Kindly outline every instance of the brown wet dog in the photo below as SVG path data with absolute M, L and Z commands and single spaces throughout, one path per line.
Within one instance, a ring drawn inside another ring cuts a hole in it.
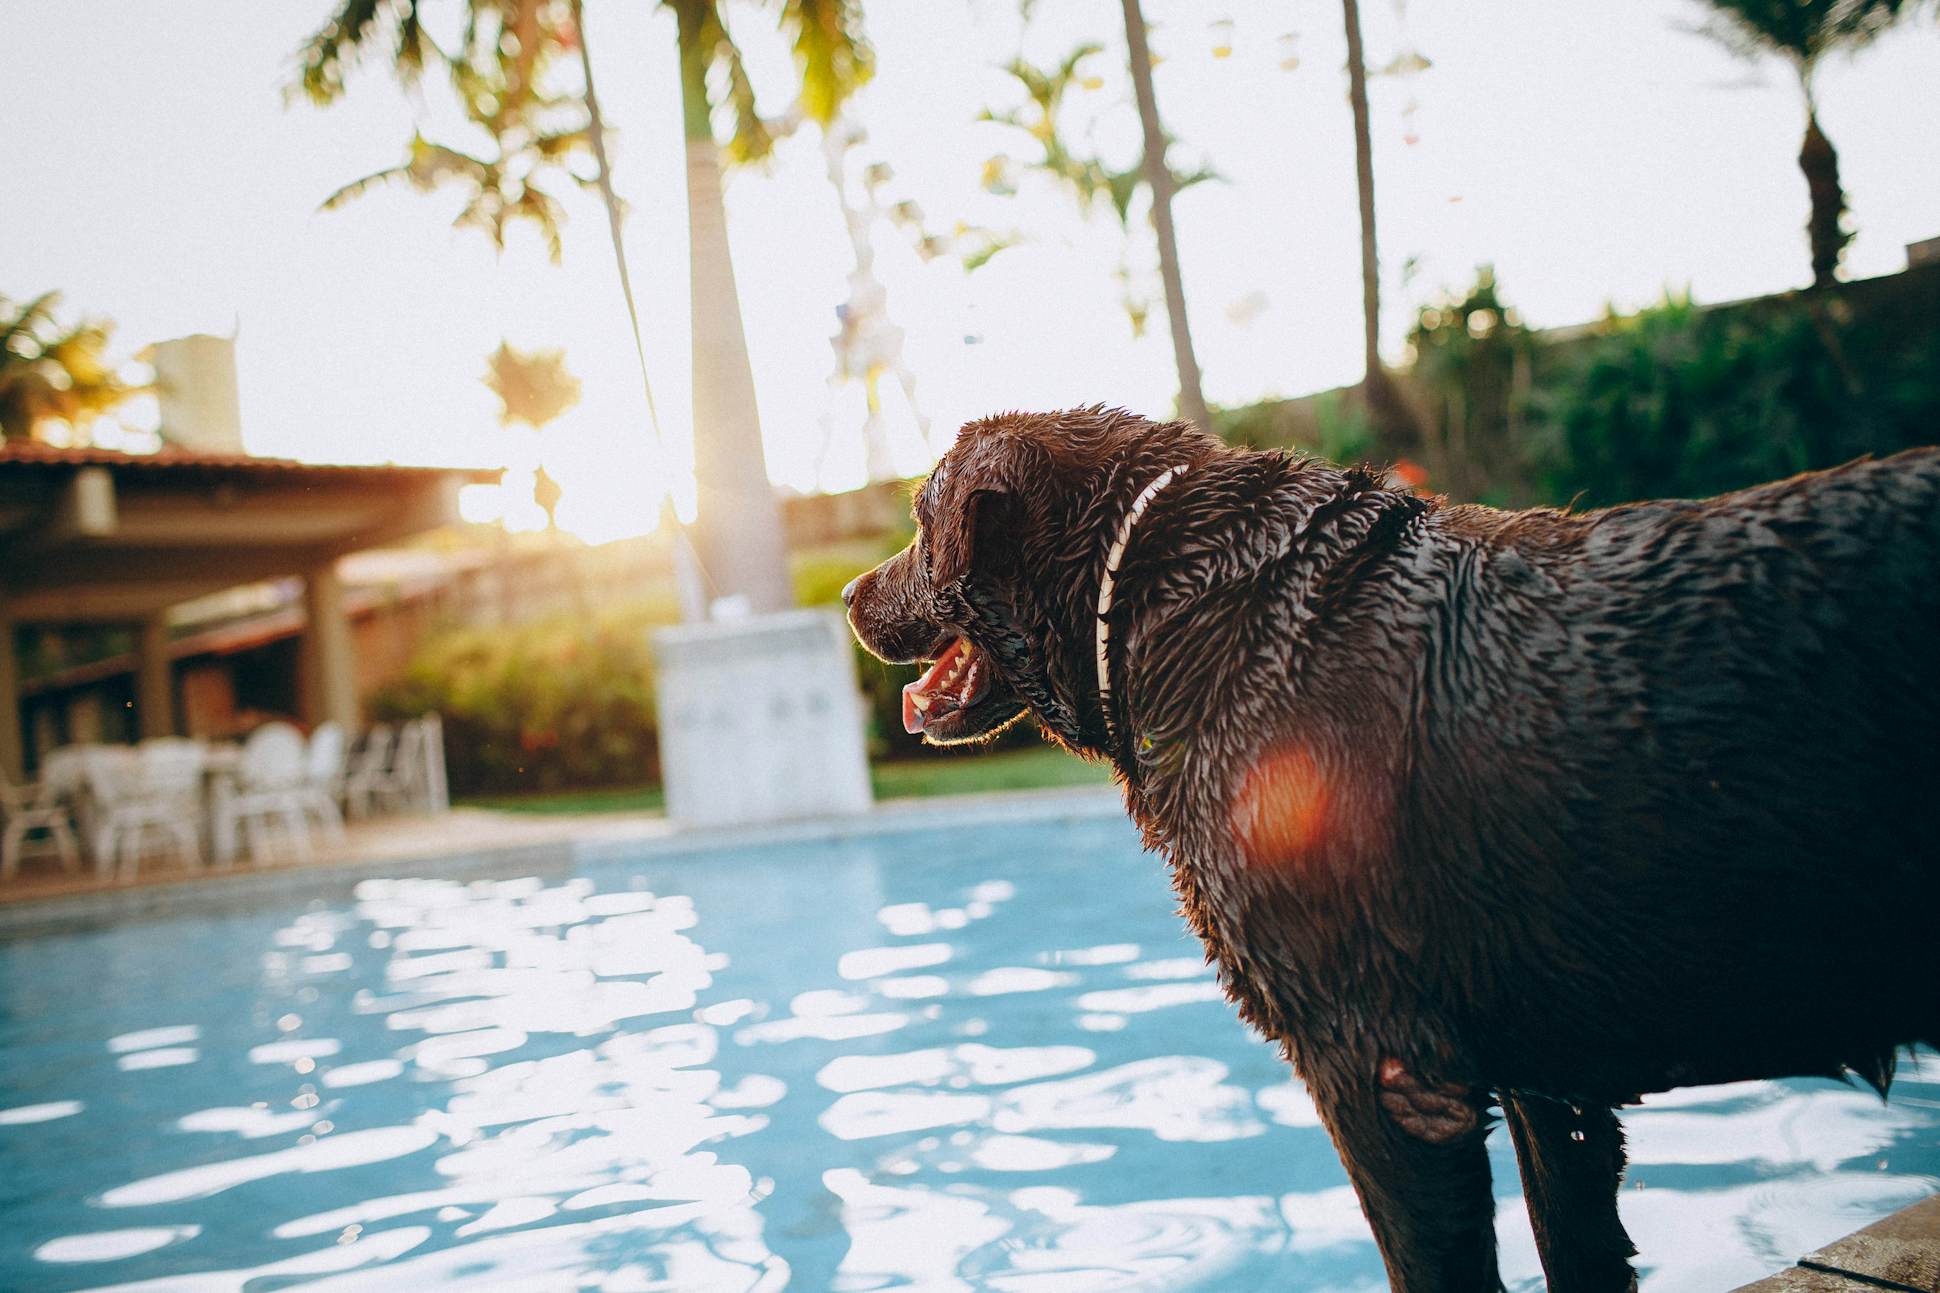
M 980 739 L 1030 712 L 1057 743 L 1113 763 L 1146 841 L 1167 856 L 1183 907 L 1243 1017 L 1281 1045 L 1309 1086 L 1358 1191 L 1397 1291 L 1497 1288 L 1486 1134 L 1493 1105 L 1510 1123 L 1541 1258 L 1553 1290 L 1624 1290 L 1635 1283 L 1614 1196 L 1626 1160 L 1614 1107 L 1674 1086 L 1796 1074 L 1857 1075 L 1885 1092 L 1899 1046 L 1940 1039 L 1940 980 L 1931 965 L 1940 855 L 1929 813 L 1940 785 L 1940 450 L 1918 450 L 1700 502 L 1650 502 L 1584 515 L 1453 506 L 1385 488 L 1370 474 L 1225 446 L 1192 428 L 1098 408 L 970 423 L 917 497 L 915 543 L 844 590 L 857 637 L 883 659 L 938 661 L 905 695 L 906 726 L 939 743 Z

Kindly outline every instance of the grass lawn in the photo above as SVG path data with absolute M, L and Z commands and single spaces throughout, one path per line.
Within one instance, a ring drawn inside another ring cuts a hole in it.
M 1089 764 L 1048 745 L 994 753 L 974 752 L 874 764 L 870 772 L 877 799 L 887 799 L 1054 787 L 1106 785 L 1111 781 L 1109 771 L 1101 765 Z M 659 785 L 638 787 L 460 798 L 457 805 L 521 813 L 568 814 L 659 811 L 665 802 Z

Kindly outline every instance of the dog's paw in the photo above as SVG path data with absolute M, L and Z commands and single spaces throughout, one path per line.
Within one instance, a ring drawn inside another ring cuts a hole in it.
M 1408 1071 L 1399 1059 L 1387 1058 L 1380 1062 L 1377 1072 L 1380 1104 L 1392 1121 L 1408 1135 L 1431 1144 L 1446 1144 L 1474 1132 L 1480 1124 L 1480 1112 L 1471 1088 L 1453 1083 L 1429 1085 Z

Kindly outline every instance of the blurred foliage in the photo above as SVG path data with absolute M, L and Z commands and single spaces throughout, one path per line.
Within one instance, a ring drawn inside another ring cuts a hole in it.
M 1610 316 L 1541 384 L 1534 398 L 1529 460 L 1534 478 L 1549 502 L 1600 505 L 1648 497 L 1702 497 L 1871 454 L 1883 455 L 1940 438 L 1940 315 L 1927 314 L 1914 329 L 1903 328 L 1899 309 L 1856 310 L 1844 299 L 1816 293 L 1764 299 L 1741 306 L 1703 309 L 1678 296 L 1630 317 Z
M 1539 342 L 1514 308 L 1503 302 L 1492 266 L 1483 265 L 1470 289 L 1460 298 L 1447 299 L 1422 307 L 1408 339 L 1413 359 L 1412 376 L 1425 416 L 1416 420 L 1426 467 L 1438 488 L 1459 498 L 1504 503 L 1519 501 L 1526 408 L 1531 393 L 1532 357 Z
M 1602 505 L 1651 497 L 1700 497 L 1850 460 L 1940 441 L 1940 266 L 1925 266 L 1869 281 L 1703 308 L 1681 295 L 1629 316 L 1612 313 L 1594 326 L 1543 333 L 1525 328 L 1486 267 L 1470 290 L 1423 309 L 1411 338 L 1416 363 L 1396 381 L 1422 411 L 1430 489 L 1462 501 Z M 1310 451 L 1337 462 L 1399 460 L 1399 449 L 1374 439 L 1352 389 L 1219 411 L 1216 427 L 1229 444 Z
M 106 357 L 113 324 L 98 320 L 83 320 L 68 326 L 56 320 L 59 293 L 52 291 L 20 304 L 0 294 L 0 439 L 31 439 L 44 422 L 63 421 L 81 432 L 92 421 L 147 387 L 122 381 Z
M 586 614 L 557 615 L 513 625 L 448 627 L 427 635 L 400 676 L 370 697 L 372 719 L 389 722 L 435 710 L 445 718 L 449 778 L 456 794 L 483 795 L 638 785 L 658 778 L 651 633 L 679 620 L 671 592 Z M 939 755 L 902 731 L 901 688 L 921 673 L 917 665 L 887 666 L 856 646 L 858 677 L 869 715 L 868 746 L 872 759 Z M 804 606 L 839 606 L 840 591 L 852 578 L 901 548 L 907 533 L 839 544 L 799 554 L 792 563 L 797 602 Z M 1035 732 L 1025 723 L 1000 737 L 999 748 L 1036 744 Z
M 501 401 L 501 425 L 521 423 L 537 431 L 579 403 L 582 383 L 565 366 L 564 351 L 557 349 L 522 352 L 504 340 L 489 357 L 484 383 Z
M 394 721 L 435 710 L 444 717 L 449 777 L 455 793 L 486 793 L 634 784 L 658 774 L 650 631 L 678 618 L 672 602 L 642 601 L 587 616 L 563 615 L 510 626 L 450 628 L 427 636 L 400 677 L 379 690 L 369 701 L 373 719 Z
M 1365 408 L 1352 389 L 1322 392 L 1303 401 L 1267 401 L 1252 405 L 1214 409 L 1214 431 L 1231 446 L 1251 448 L 1283 448 L 1314 455 L 1337 464 L 1356 464 L 1371 459 L 1378 449 Z
M 1067 108 L 1072 89 L 1090 93 L 1104 88 L 1104 79 L 1086 69 L 1085 64 L 1105 48 L 1096 42 L 1080 42 L 1056 66 L 1040 67 L 1020 57 L 1002 67 L 1023 97 L 1015 107 L 983 109 L 977 120 L 1008 127 L 1030 138 L 1037 155 L 1022 162 L 1002 152 L 983 162 L 981 186 L 995 196 L 1016 196 L 1021 172 L 1045 175 L 1074 199 L 1081 217 L 1089 218 L 1101 201 L 1110 206 L 1124 235 L 1131 236 L 1132 203 L 1141 188 L 1148 188 L 1140 159 L 1125 168 L 1111 167 L 1091 146 L 1097 127 L 1096 117 L 1074 122 Z M 1143 272 L 1135 273 L 1123 253 L 1115 273 L 1121 284 L 1121 300 L 1135 336 L 1143 336 L 1152 307 Z M 963 260 L 966 271 L 975 271 L 1003 251 L 1024 241 L 1021 234 L 990 238 L 965 246 Z M 1174 193 L 1221 176 L 1208 166 L 1173 174 Z

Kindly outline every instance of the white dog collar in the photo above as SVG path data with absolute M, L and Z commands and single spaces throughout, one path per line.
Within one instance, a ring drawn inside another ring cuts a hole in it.
M 1096 640 L 1097 680 L 1102 712 L 1108 738 L 1112 736 L 1110 697 L 1111 693 L 1108 653 L 1110 629 L 1108 616 L 1112 607 L 1116 576 L 1134 527 L 1159 492 L 1188 469 L 1185 463 L 1166 470 L 1148 484 L 1136 498 L 1121 520 L 1115 539 L 1108 552 L 1097 601 Z

